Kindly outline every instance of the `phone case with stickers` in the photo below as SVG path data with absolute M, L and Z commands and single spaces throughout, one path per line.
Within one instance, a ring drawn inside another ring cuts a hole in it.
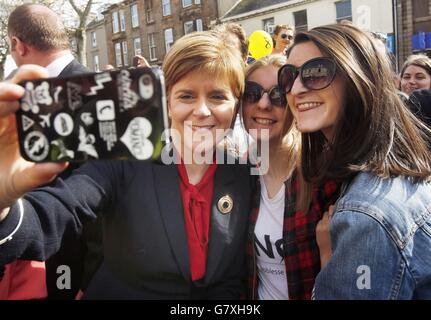
M 16 114 L 21 155 L 27 160 L 34 162 L 63 161 L 80 162 L 93 159 L 135 159 L 139 160 L 158 159 L 163 148 L 162 133 L 167 126 L 167 111 L 164 78 L 161 70 L 157 68 L 138 68 L 134 69 L 124 69 L 108 72 L 86 74 L 67 78 L 52 78 L 20 82 L 25 89 L 25 94 L 20 100 L 20 108 Z

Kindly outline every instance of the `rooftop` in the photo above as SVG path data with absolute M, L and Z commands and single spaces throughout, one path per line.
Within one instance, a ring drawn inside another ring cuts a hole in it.
M 253 11 L 261 9 L 279 4 L 286 3 L 293 1 L 294 0 L 241 0 L 223 17 L 226 18 L 234 16 Z

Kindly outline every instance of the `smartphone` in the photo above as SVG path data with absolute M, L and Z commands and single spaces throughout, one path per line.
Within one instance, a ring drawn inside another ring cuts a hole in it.
M 80 162 L 101 159 L 132 159 L 139 160 L 158 159 L 163 149 L 162 133 L 168 126 L 166 97 L 163 73 L 159 68 L 137 68 L 135 69 L 123 69 L 107 72 L 85 74 L 71 77 L 39 79 L 20 83 L 25 89 L 25 94 L 20 100 L 20 108 L 16 114 L 17 127 L 21 154 L 26 160 L 34 162 L 54 162 L 61 161 Z

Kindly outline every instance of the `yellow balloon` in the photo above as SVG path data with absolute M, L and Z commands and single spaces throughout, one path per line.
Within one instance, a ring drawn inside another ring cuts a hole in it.
M 262 30 L 257 30 L 252 33 L 249 38 L 249 53 L 255 60 L 260 59 L 272 53 L 273 47 L 273 42 L 271 36 L 266 32 Z

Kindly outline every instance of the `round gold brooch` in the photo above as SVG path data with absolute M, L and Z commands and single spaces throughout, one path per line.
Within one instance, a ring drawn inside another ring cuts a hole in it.
M 232 211 L 233 207 L 233 199 L 228 195 L 224 195 L 226 196 L 221 197 L 218 202 L 218 210 L 223 214 L 228 214 Z

